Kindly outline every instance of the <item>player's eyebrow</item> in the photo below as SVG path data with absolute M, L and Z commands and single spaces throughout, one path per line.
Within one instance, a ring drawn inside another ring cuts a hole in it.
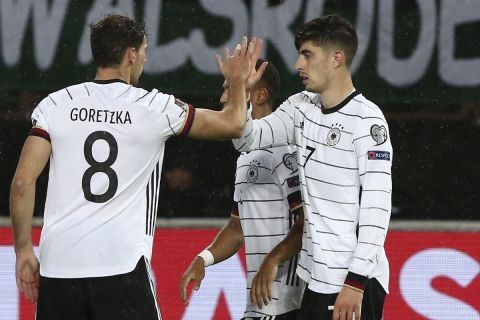
M 312 51 L 307 49 L 303 49 L 299 51 L 299 54 L 303 55 L 307 54 L 312 53 Z

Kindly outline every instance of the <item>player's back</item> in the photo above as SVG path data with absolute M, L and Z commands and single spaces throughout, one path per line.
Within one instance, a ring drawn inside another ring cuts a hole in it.
M 155 90 L 149 92 L 132 86 L 120 81 L 89 82 L 69 87 L 51 94 L 33 112 L 33 122 L 48 134 L 52 147 L 48 188 L 41 242 L 41 272 L 43 276 L 60 277 L 81 277 L 104 276 L 132 271 L 141 255 L 150 258 L 165 141 L 169 137 L 188 129 L 193 112 L 191 107 Z

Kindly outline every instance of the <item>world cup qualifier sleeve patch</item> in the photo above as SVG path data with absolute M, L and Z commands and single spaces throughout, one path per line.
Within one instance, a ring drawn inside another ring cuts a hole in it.
M 383 125 L 379 125 L 375 124 L 373 125 L 372 125 L 370 130 L 371 136 L 376 143 L 377 146 L 382 144 L 387 141 L 388 137 L 387 130 L 385 126 Z
M 367 152 L 368 160 L 383 160 L 390 161 L 390 152 L 386 151 L 369 151 Z

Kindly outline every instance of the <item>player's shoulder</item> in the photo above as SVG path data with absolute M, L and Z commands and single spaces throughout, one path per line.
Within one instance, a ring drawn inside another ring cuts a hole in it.
M 384 115 L 382 111 L 378 105 L 371 101 L 361 94 L 358 94 L 352 98 L 350 106 L 351 112 L 354 112 L 361 119 L 379 118 L 384 120 L 385 119 Z
M 287 100 L 291 103 L 299 103 L 303 102 L 310 103 L 315 103 L 316 98 L 317 100 L 318 95 L 317 93 L 313 93 L 305 90 L 288 97 Z

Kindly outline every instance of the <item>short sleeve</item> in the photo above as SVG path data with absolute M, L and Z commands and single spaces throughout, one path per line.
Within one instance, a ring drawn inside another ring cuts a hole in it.
M 187 136 L 192 126 L 195 113 L 195 108 L 191 105 L 186 103 L 172 95 L 163 94 L 155 90 L 150 93 L 155 95 L 151 104 L 155 110 L 164 121 L 163 131 L 166 136 L 176 135 L 183 136 Z
M 53 99 L 52 101 L 49 96 L 42 100 L 34 110 L 31 117 L 32 124 L 32 128 L 30 130 L 29 135 L 38 136 L 44 138 L 50 142 L 49 128 L 48 117 L 49 110 L 55 105 Z

